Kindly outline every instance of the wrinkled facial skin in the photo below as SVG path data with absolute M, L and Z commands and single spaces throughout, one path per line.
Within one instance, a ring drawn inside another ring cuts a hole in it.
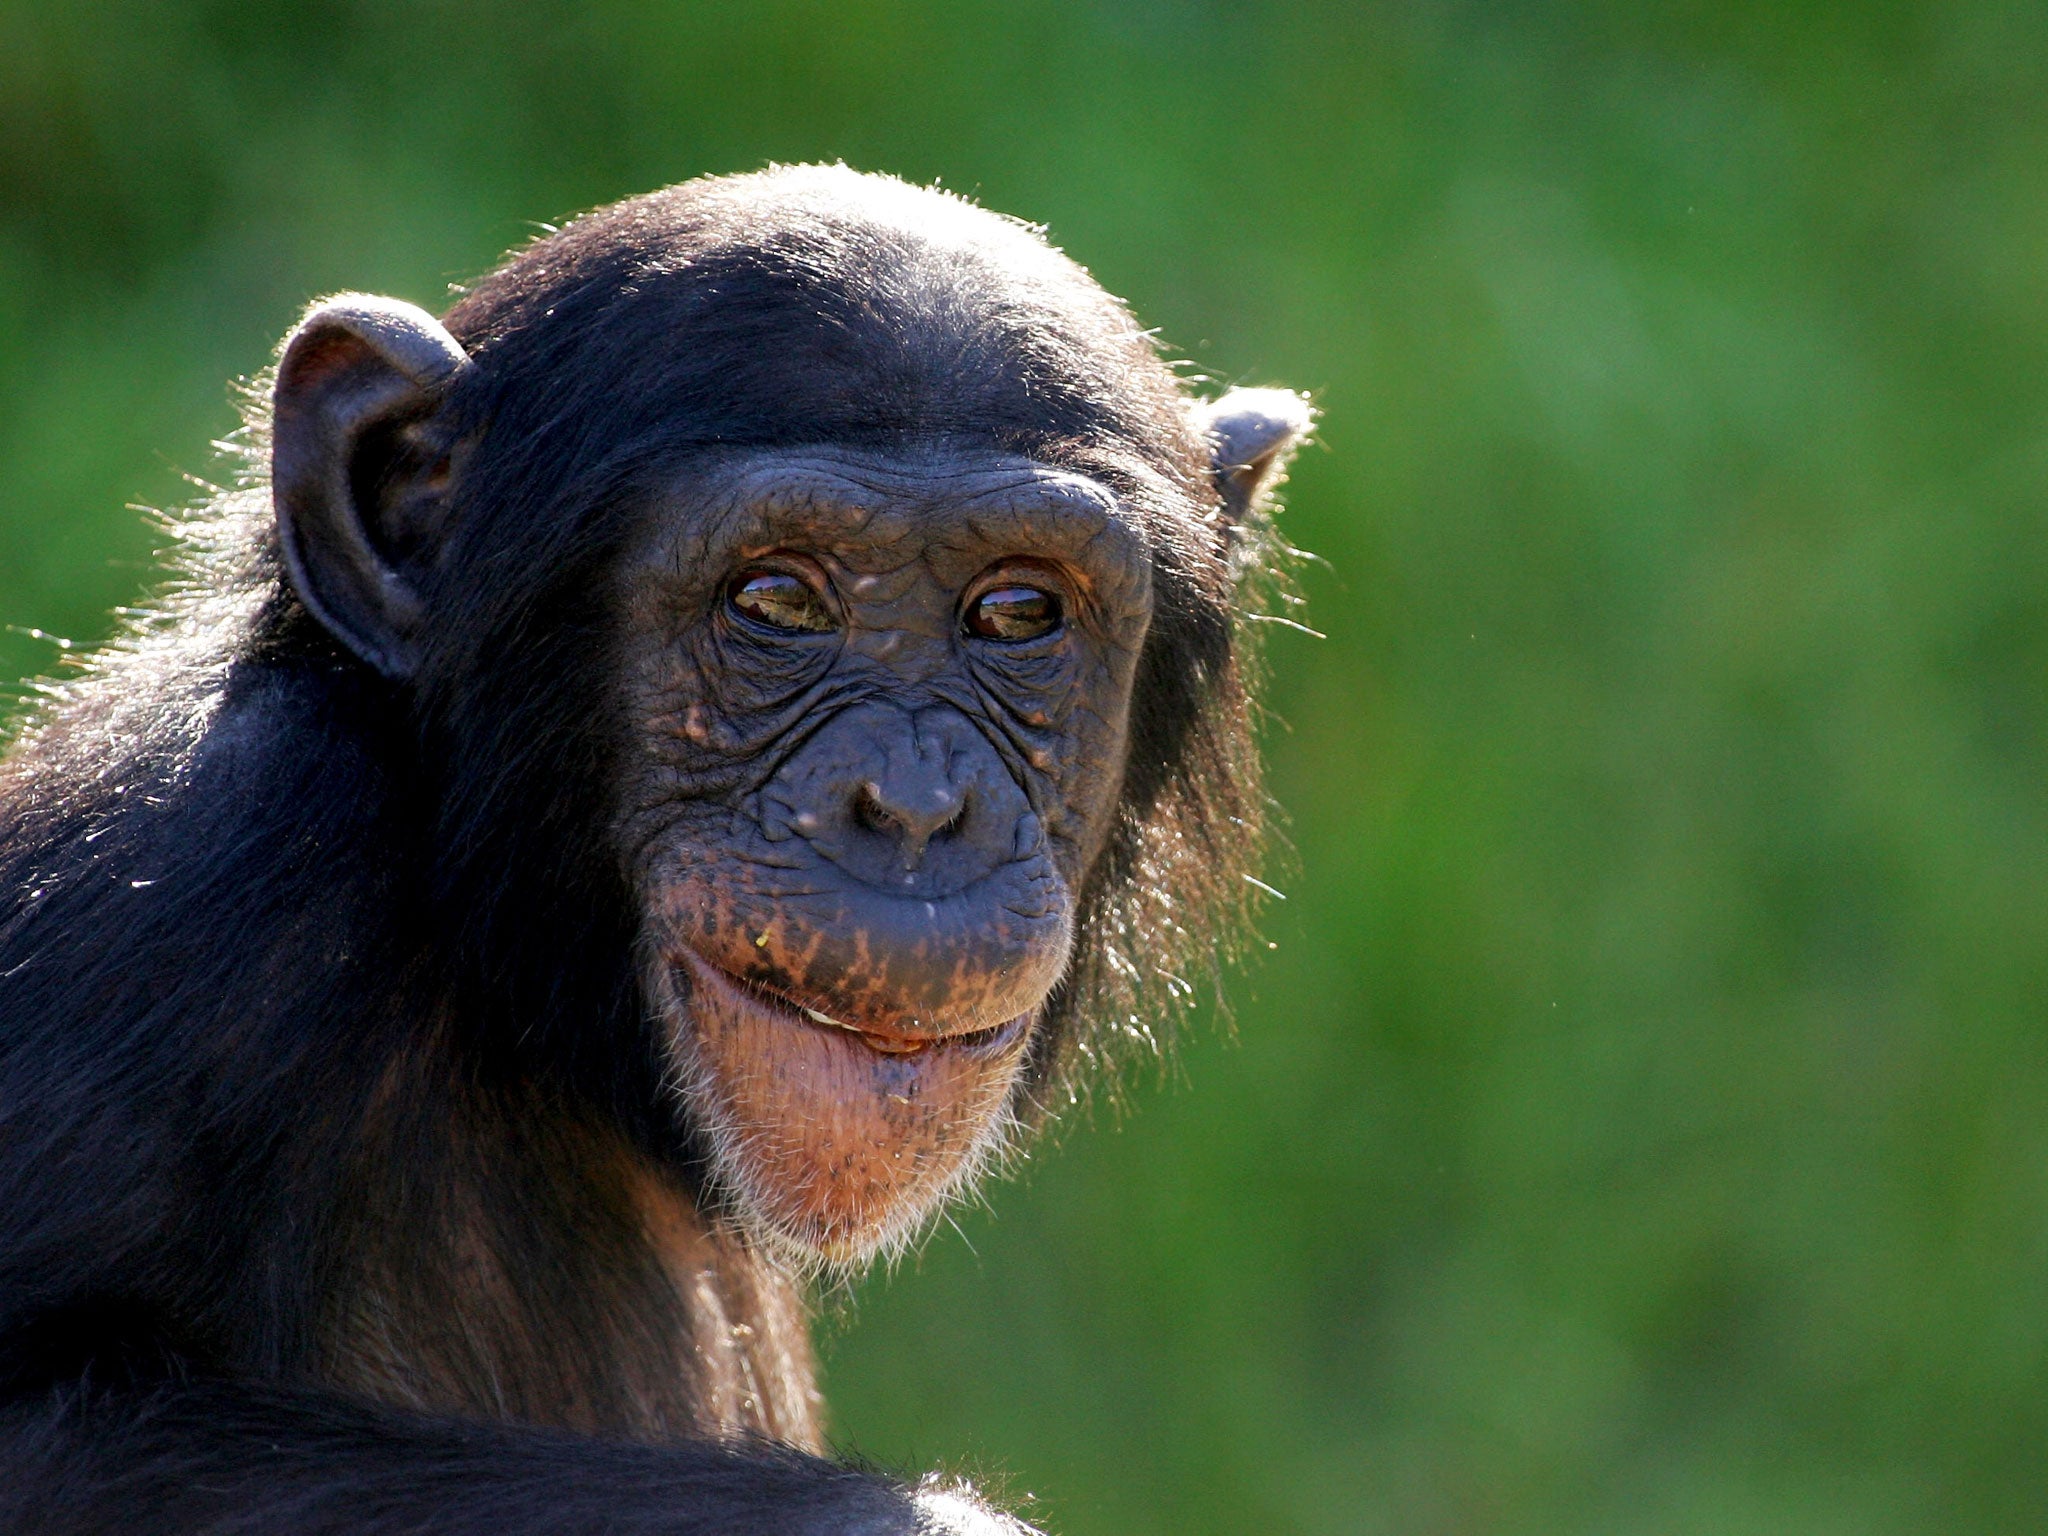
M 1075 474 L 987 453 L 903 458 L 819 450 L 726 459 L 662 502 L 623 579 L 630 760 L 620 839 L 646 914 L 646 974 L 690 1121 L 708 1135 L 718 1191 L 767 1250 L 797 1267 L 850 1266 L 905 1240 L 995 1147 L 1040 1008 L 1068 963 L 1077 893 L 1108 832 L 1121 783 L 1132 682 L 1152 609 L 1148 547 L 1107 488 Z

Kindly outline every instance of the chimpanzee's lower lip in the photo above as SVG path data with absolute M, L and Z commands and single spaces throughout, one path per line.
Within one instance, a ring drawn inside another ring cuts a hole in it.
M 686 951 L 688 968 L 694 976 L 722 987 L 739 1000 L 782 1016 L 803 1027 L 834 1031 L 858 1041 L 869 1049 L 887 1056 L 913 1056 L 937 1049 L 997 1053 L 1013 1045 L 1027 1027 L 1031 1016 L 1024 1013 L 1002 1024 L 980 1030 L 955 1033 L 931 1032 L 909 1033 L 880 1032 L 862 1028 L 796 1002 L 782 994 L 736 976 L 691 951 Z

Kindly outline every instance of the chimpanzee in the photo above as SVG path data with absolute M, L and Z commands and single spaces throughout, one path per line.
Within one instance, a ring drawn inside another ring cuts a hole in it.
M 189 519 L 181 578 L 154 612 L 35 709 L 0 772 L 0 1529 L 8 1532 L 871 1533 L 1022 1530 L 960 1483 L 900 1481 L 824 1458 L 804 1288 L 895 1250 L 1214 958 L 1247 907 L 1262 802 L 1250 729 L 1247 587 L 1276 565 L 1265 495 L 1310 423 L 1302 400 L 1279 390 L 1194 399 L 1124 308 L 1029 227 L 903 182 L 812 166 L 688 183 L 591 213 L 517 251 L 437 320 L 405 302 L 349 294 L 311 308 L 248 409 L 248 478 Z

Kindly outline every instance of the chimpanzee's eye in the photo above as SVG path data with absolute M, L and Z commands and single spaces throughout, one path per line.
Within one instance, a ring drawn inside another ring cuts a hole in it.
M 1053 593 L 1027 586 L 1002 586 L 981 594 L 969 605 L 965 618 L 965 626 L 970 634 L 983 639 L 1014 641 L 1034 639 L 1050 633 L 1059 626 L 1062 616 L 1061 603 Z
M 810 583 L 787 571 L 755 568 L 741 571 L 728 583 L 727 600 L 733 611 L 757 623 L 779 630 L 810 633 L 829 632 L 837 627 L 837 619 L 825 598 Z

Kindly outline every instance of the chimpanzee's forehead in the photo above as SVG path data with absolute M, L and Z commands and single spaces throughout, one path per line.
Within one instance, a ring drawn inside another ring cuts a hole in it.
M 1027 452 L 1060 440 L 1117 443 L 1153 462 L 1177 458 L 1189 448 L 1178 383 L 1129 313 L 1078 267 L 1026 229 L 939 194 L 833 176 L 679 190 L 603 212 L 533 247 L 483 282 L 447 317 L 489 387 L 482 411 L 514 441 L 547 443 L 559 438 L 792 447 L 813 442 L 886 446 L 906 435 L 952 433 Z
M 823 448 L 745 453 L 695 468 L 657 501 L 658 538 L 689 563 L 709 563 L 786 546 L 830 552 L 855 568 L 887 569 L 909 561 L 954 555 L 968 561 L 1031 555 L 1099 568 L 1106 577 L 1145 560 L 1144 538 L 1133 515 L 1111 488 L 1080 472 L 1009 455 L 938 448 L 916 454 Z

